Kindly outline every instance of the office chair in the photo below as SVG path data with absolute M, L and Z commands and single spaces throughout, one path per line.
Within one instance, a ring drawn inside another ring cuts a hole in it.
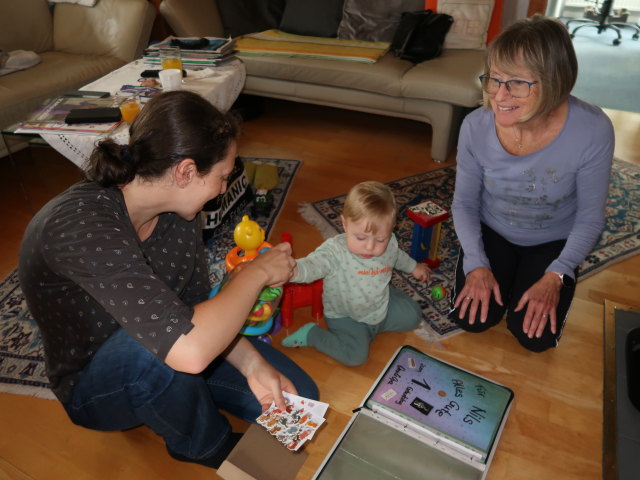
M 608 23 L 619 28 L 630 28 L 635 32 L 632 36 L 632 40 L 638 40 L 640 37 L 640 26 L 636 23 L 627 22 L 628 15 L 628 11 L 625 9 L 621 9 L 618 17 L 610 17 L 610 18 Z M 619 20 L 615 18 L 621 19 Z
M 572 22 L 582 23 L 573 29 L 570 34 L 571 38 L 574 38 L 576 32 L 580 29 L 586 27 L 594 27 L 598 28 L 598 35 L 609 28 L 617 33 L 617 38 L 613 40 L 613 45 L 616 46 L 620 44 L 622 40 L 621 31 L 618 26 L 608 22 L 613 5 L 613 0 L 604 0 L 594 19 L 572 19 L 566 22 L 567 29 Z M 597 7 L 599 2 L 595 1 Z

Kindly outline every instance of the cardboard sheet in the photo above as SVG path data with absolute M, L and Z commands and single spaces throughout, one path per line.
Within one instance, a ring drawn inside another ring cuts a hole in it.
M 263 427 L 256 424 L 252 424 L 242 438 L 223 463 L 216 473 L 225 480 L 293 480 L 308 456 L 307 452 L 291 452 L 266 431 Z

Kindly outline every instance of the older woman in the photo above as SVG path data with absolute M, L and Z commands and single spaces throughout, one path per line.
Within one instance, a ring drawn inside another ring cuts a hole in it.
M 87 181 L 78 183 L 49 202 L 34 216 L 25 233 L 20 255 L 20 282 L 30 309 L 42 332 L 48 376 L 53 390 L 73 422 L 84 427 L 105 431 L 126 429 L 145 424 L 162 437 L 171 456 L 217 468 L 239 439 L 220 409 L 252 422 L 274 401 L 285 409 L 282 390 L 315 398 L 318 394 L 316 385 L 297 365 L 267 343 L 237 335 L 263 286 L 282 284 L 290 279 L 295 265 L 289 244 L 280 244 L 259 256 L 235 276 L 220 294 L 208 300 L 209 284 L 198 215 L 205 202 L 225 192 L 234 164 L 239 126 L 234 116 L 223 114 L 196 93 L 175 90 L 152 98 L 131 126 L 129 145 L 121 146 L 108 139 L 98 144 L 90 160 Z
M 464 119 L 459 138 L 456 184 L 452 210 L 455 229 L 462 247 L 458 262 L 455 290 L 451 297 L 452 317 L 466 331 L 481 332 L 497 324 L 506 315 L 507 327 L 525 348 L 539 352 L 558 345 L 574 293 L 577 268 L 596 243 L 602 230 L 614 144 L 612 124 L 602 110 L 570 95 L 577 77 L 577 60 L 566 26 L 553 19 L 536 16 L 515 23 L 502 33 L 488 48 L 485 74 L 480 79 L 484 93 L 484 108 L 477 109 Z

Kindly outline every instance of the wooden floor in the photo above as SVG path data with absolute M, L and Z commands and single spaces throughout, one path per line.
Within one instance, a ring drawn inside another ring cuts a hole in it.
M 637 304 L 640 281 L 640 255 L 580 282 L 560 347 L 540 355 L 524 351 L 502 325 L 480 335 L 464 333 L 432 345 L 412 334 L 387 333 L 377 337 L 372 346 L 370 360 L 362 367 L 348 368 L 311 349 L 286 350 L 310 374 L 320 386 L 321 399 L 331 404 L 326 423 L 306 448 L 309 456 L 297 478 L 309 480 L 395 349 L 405 343 L 511 387 L 515 392 L 515 402 L 488 476 L 489 479 L 600 479 L 602 474 L 603 298 L 626 304 Z M 387 181 L 454 163 L 453 154 L 446 165 L 430 161 L 430 127 L 416 122 L 270 100 L 263 115 L 246 123 L 239 150 L 241 155 L 301 159 L 303 163 L 271 238 L 279 238 L 283 230 L 293 233 L 295 254 L 303 257 L 323 240 L 317 230 L 304 222 L 297 211 L 297 203 L 345 193 L 352 184 L 367 179 Z M 205 479 L 218 478 L 212 470 L 196 465 L 177 462 L 166 454 L 162 441 L 146 428 L 114 433 L 93 432 L 70 424 L 58 402 L 0 393 L 0 479 Z M 22 231 L 32 215 L 45 201 L 79 179 L 79 172 L 70 162 L 48 149 L 32 149 L 17 154 L 15 170 L 7 157 L 0 159 L 0 202 L 3 206 L 0 242 L 0 276 L 5 277 L 15 266 Z M 616 156 L 640 165 L 640 114 L 607 111 L 615 122 L 618 146 Z M 309 310 L 296 310 L 295 321 L 298 325 L 310 320 Z M 235 429 L 243 430 L 247 425 L 234 421 Z M 276 335 L 276 345 L 285 333 Z

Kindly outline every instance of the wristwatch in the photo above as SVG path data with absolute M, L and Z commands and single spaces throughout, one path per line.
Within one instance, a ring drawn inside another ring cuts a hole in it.
M 563 287 L 574 287 L 575 285 L 575 280 L 571 277 L 568 275 L 563 273 L 553 272 L 554 273 L 558 276 L 562 283 Z

